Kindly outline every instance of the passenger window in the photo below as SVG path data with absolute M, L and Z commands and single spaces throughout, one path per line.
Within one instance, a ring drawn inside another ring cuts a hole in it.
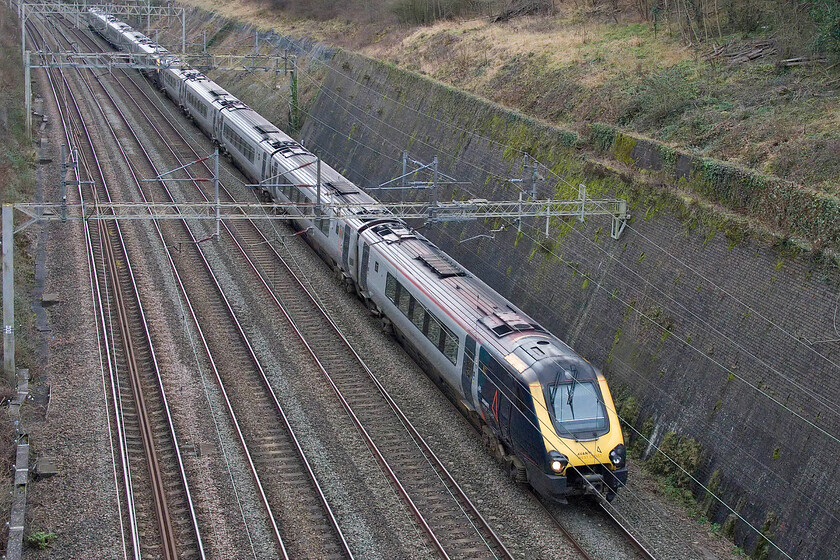
M 440 344 L 440 338 L 442 334 L 442 331 L 438 322 L 436 318 L 432 316 L 430 319 L 428 326 L 427 338 L 438 348 Z
M 389 273 L 387 274 L 385 294 L 392 302 L 396 302 L 396 291 L 397 283 L 395 278 Z
M 319 221 L 319 228 L 325 235 L 329 235 L 330 226 L 330 222 L 329 218 L 321 218 Z
M 446 334 L 443 351 L 446 356 L 453 364 L 457 362 L 457 356 L 458 352 L 459 344 L 458 338 L 452 332 L 447 332 Z
M 375 271 L 378 272 L 379 268 L 379 264 L 378 261 L 375 261 L 374 266 Z
M 413 306 L 411 310 L 410 317 L 411 321 L 418 329 L 422 331 L 424 325 L 426 312 L 424 306 L 415 300 L 413 300 Z
M 404 315 L 408 316 L 410 302 L 414 299 L 404 288 L 400 285 L 399 302 L 398 306 L 400 310 Z

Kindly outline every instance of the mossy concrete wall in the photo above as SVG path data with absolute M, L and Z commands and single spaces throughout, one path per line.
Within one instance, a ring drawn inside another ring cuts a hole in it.
M 840 487 L 837 456 L 839 427 L 840 370 L 835 317 L 838 300 L 838 274 L 832 264 L 783 240 L 775 246 L 715 212 L 673 194 L 673 187 L 691 185 L 708 194 L 698 176 L 698 160 L 677 152 L 663 156 L 660 149 L 613 131 L 603 145 L 604 161 L 581 154 L 581 138 L 390 66 L 341 52 L 328 63 L 329 71 L 302 131 L 303 142 L 361 186 L 374 186 L 400 174 L 400 152 L 427 163 L 439 156 L 443 172 L 464 183 L 442 187 L 440 197 L 516 198 L 518 185 L 505 180 L 524 177 L 521 152 L 529 152 L 550 168 L 541 170 L 540 195 L 576 196 L 578 183 L 586 182 L 590 196 L 622 195 L 632 200 L 634 220 L 618 241 L 609 238 L 609 219 L 551 223 L 549 239 L 542 236 L 543 222 L 528 223 L 519 234 L 514 226 L 481 238 L 502 223 L 440 224 L 423 228 L 423 233 L 605 370 L 614 387 L 642 404 L 636 427 L 658 444 L 669 431 L 699 440 L 704 452 L 695 474 L 749 522 L 772 533 L 781 546 L 796 558 L 827 558 L 840 543 L 836 510 Z M 750 549 L 758 543 L 755 534 L 741 521 L 734 524 L 735 539 Z M 707 508 L 710 520 L 723 524 L 731 512 L 713 499 Z M 656 185 L 632 171 L 641 165 L 659 173 Z M 424 198 L 427 190 L 403 195 Z
M 819 248 L 829 248 L 835 251 L 840 247 L 840 200 L 835 196 L 729 163 L 701 157 L 607 125 L 595 124 L 588 127 L 589 132 L 587 146 L 600 154 L 604 154 L 636 170 L 644 172 L 652 179 L 704 197 L 727 208 L 761 222 L 781 234 L 796 238 Z
M 830 558 L 840 544 L 838 515 L 840 435 L 840 333 L 837 326 L 840 274 L 825 253 L 802 247 L 836 247 L 836 201 L 732 166 L 702 159 L 605 126 L 592 125 L 582 134 L 558 129 L 418 76 L 372 60 L 307 43 L 302 50 L 316 53 L 300 60 L 305 145 L 362 187 L 375 186 L 400 174 L 400 152 L 427 163 L 439 156 L 443 172 L 460 182 L 442 186 L 439 198 L 515 199 L 522 184 L 507 180 L 528 178 L 522 156 L 526 152 L 548 167 L 540 169 L 539 196 L 576 197 L 578 184 L 586 183 L 589 196 L 622 196 L 631 201 L 634 220 L 618 241 L 609 238 L 609 219 L 551 222 L 549 238 L 543 236 L 544 221 L 526 222 L 521 232 L 502 223 L 437 224 L 422 228 L 422 232 L 605 371 L 621 408 L 638 430 L 659 446 L 672 431 L 700 442 L 703 452 L 693 474 L 754 526 L 766 530 L 794 559 Z M 283 80 L 258 76 L 218 76 L 221 83 L 283 129 L 288 126 L 288 90 Z M 223 51 L 248 42 L 253 29 L 193 11 L 191 36 L 200 38 L 202 26 L 216 26 Z M 757 535 L 717 500 L 706 500 L 708 518 L 733 530 L 736 541 L 751 551 L 758 543 Z M 277 36 L 264 36 L 279 52 L 302 45 Z M 398 194 L 380 191 L 380 195 L 426 197 L 429 191 Z M 642 437 L 635 437 L 634 448 L 652 450 Z

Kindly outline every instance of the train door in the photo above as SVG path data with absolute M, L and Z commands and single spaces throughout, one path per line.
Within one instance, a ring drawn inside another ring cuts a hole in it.
M 358 279 L 360 290 L 366 293 L 367 289 L 367 273 L 369 265 L 369 245 L 363 241 L 361 241 L 362 247 L 362 257 L 359 266 Z
M 462 365 L 462 390 L 464 398 L 470 406 L 475 407 L 472 391 L 473 380 L 475 376 L 476 352 L 476 341 L 470 335 L 466 335 Z
M 510 377 L 510 373 L 482 347 L 479 353 L 479 377 L 480 403 L 484 419 L 502 441 L 510 443 L 510 420 L 512 396 L 510 386 L 514 381 Z
M 345 224 L 344 229 L 344 234 L 342 246 L 342 259 L 344 267 L 344 270 L 350 272 L 351 269 L 349 263 L 351 228 L 349 224 Z
M 264 151 L 262 154 L 262 169 L 260 179 L 261 182 L 265 180 L 266 176 L 266 155 Z
M 350 272 L 354 279 L 354 281 L 358 279 L 358 274 L 357 274 L 360 261 L 359 244 L 359 239 L 357 231 L 353 228 L 348 228 L 351 230 L 350 247 L 348 268 L 348 272 Z
M 270 176 L 271 180 L 267 184 L 274 185 L 280 183 L 277 176 L 277 164 L 272 157 L 271 159 L 270 172 Z M 277 187 L 269 187 L 270 192 L 273 194 L 275 200 L 277 200 Z
M 505 370 L 504 377 L 504 388 L 502 391 L 503 395 L 501 399 L 499 417 L 500 415 L 500 422 L 502 437 L 504 441 L 510 444 L 511 440 L 510 427 L 512 411 L 514 410 L 514 404 L 516 397 L 515 387 L 516 383 L 513 379 L 509 372 Z

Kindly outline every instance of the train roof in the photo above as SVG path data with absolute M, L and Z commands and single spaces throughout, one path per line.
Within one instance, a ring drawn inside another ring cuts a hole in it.
M 545 330 L 534 320 L 397 217 L 384 210 L 379 218 L 351 218 L 347 220 L 368 241 L 372 248 L 401 272 L 401 281 L 411 282 L 437 304 L 442 312 L 521 373 L 525 381 L 538 380 L 544 384 L 557 382 L 558 363 L 565 370 L 575 371 L 575 379 L 595 378 L 595 369 L 565 343 Z M 225 121 L 255 144 L 265 143 L 274 148 L 270 155 L 280 165 L 287 180 L 298 185 L 316 185 L 315 156 L 261 115 L 198 71 L 190 69 L 171 69 L 188 82 L 191 92 L 221 109 Z M 358 206 L 359 213 L 371 213 L 365 208 L 379 202 L 330 166 L 322 163 L 321 170 L 322 195 L 324 204 L 334 201 Z M 136 42 L 150 47 L 155 44 L 142 34 L 133 30 L 126 24 L 92 9 L 91 13 L 114 22 Z M 352 217 L 354 211 L 349 207 L 342 212 Z
M 400 280 L 409 282 L 439 304 L 441 310 L 486 346 L 494 349 L 503 357 L 515 352 L 521 347 L 534 348 L 523 350 L 522 362 L 529 366 L 546 358 L 565 361 L 581 371 L 593 371 L 586 361 L 561 340 L 549 333 L 533 319 L 465 268 L 426 238 L 397 221 L 383 221 L 383 223 L 367 228 L 364 233 L 381 254 L 403 273 Z M 540 367 L 535 367 L 534 374 L 541 378 Z

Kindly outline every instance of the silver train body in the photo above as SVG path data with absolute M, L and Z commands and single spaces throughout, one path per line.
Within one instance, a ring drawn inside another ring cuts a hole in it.
M 610 498 L 626 481 L 627 471 L 621 429 L 605 377 L 586 360 L 404 222 L 385 212 L 378 219 L 357 219 L 349 209 L 338 215 L 331 202 L 366 208 L 377 201 L 328 165 L 321 165 L 321 203 L 324 213 L 316 218 L 291 209 L 307 240 L 371 309 L 392 325 L 402 344 L 483 429 L 485 442 L 510 466 L 511 474 L 551 499 L 564 500 L 566 496 L 599 492 Z M 275 184 L 261 189 L 262 199 L 283 202 L 316 204 L 316 156 L 199 71 L 162 68 L 149 76 L 226 153 L 253 183 Z M 163 60 L 174 55 L 124 23 L 95 8 L 87 14 L 90 27 L 118 49 L 157 55 Z

